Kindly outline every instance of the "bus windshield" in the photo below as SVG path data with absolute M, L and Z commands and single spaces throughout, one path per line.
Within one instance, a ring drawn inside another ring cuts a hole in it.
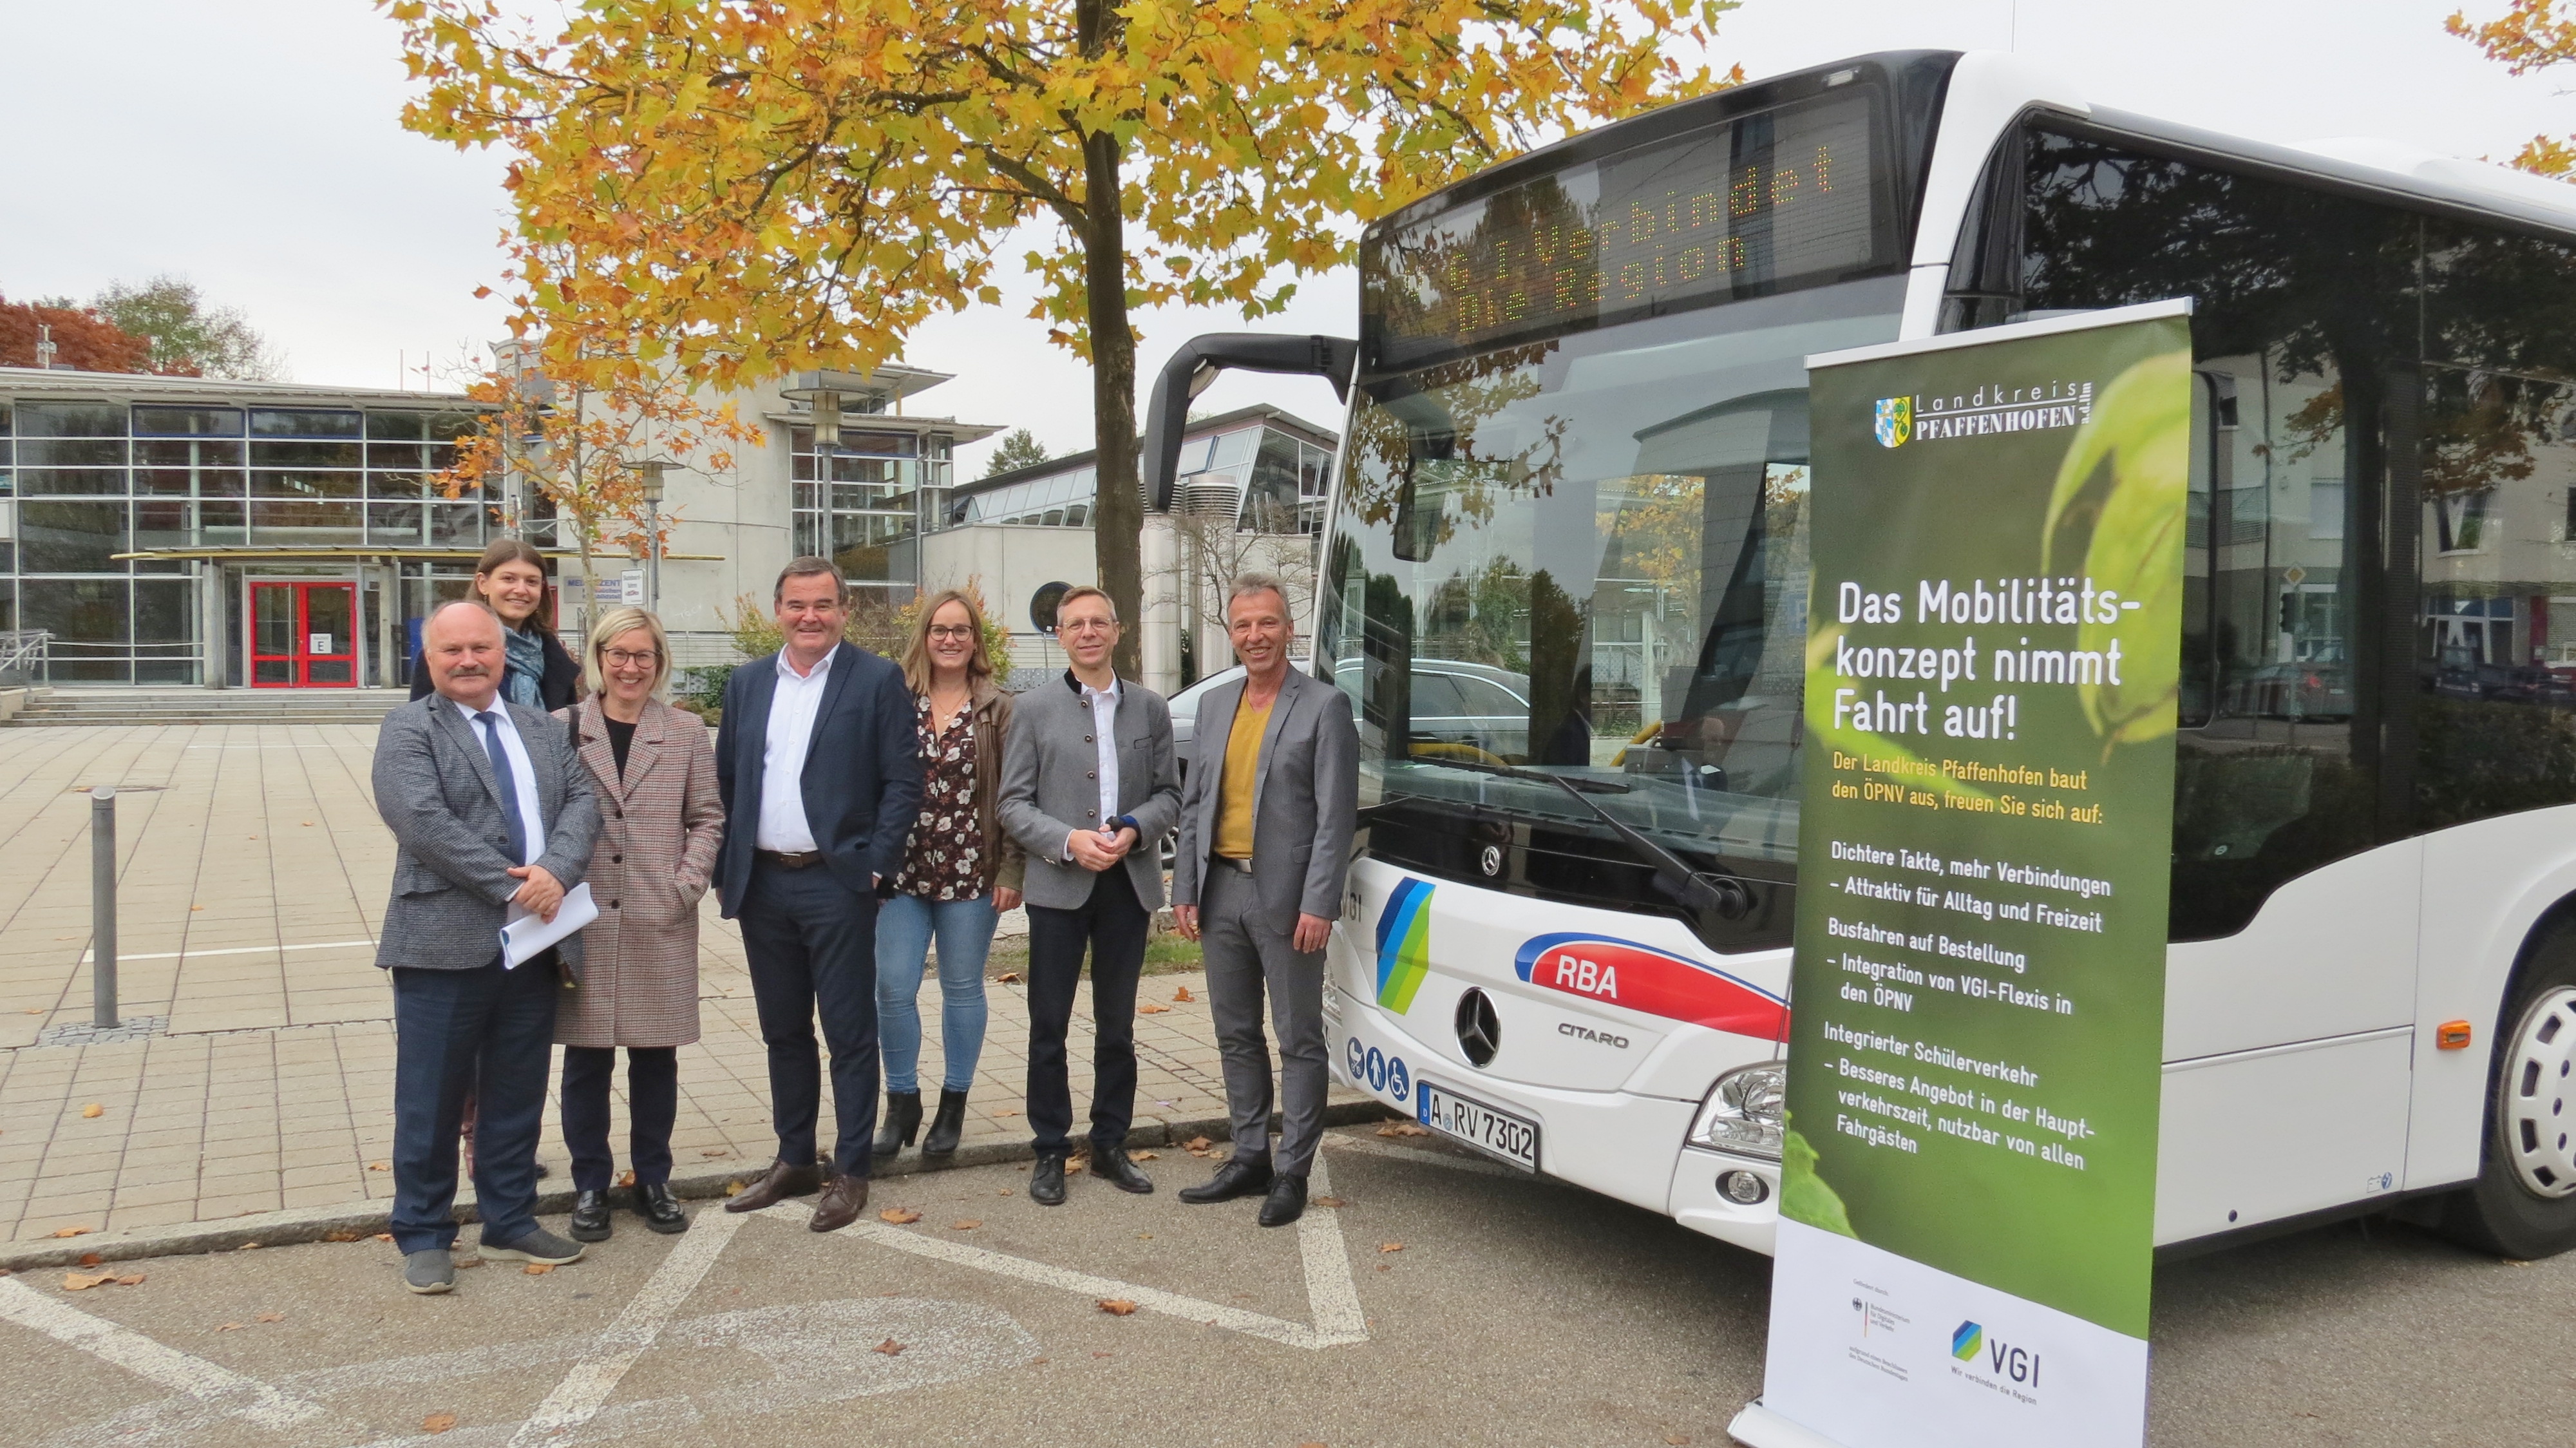
M 1355 406 L 1318 630 L 1319 651 L 1361 714 L 1364 801 L 1382 827 L 1391 808 L 1493 829 L 1523 824 L 1524 883 L 1565 899 L 1640 894 L 1631 848 L 1591 807 L 1593 803 L 1699 870 L 1788 881 L 1795 858 L 1807 574 L 1807 355 L 1895 338 L 1904 279 L 1883 276 L 1511 346 L 1363 385 Z M 1431 854 L 1378 837 L 1373 853 Z M 1582 798 L 1544 778 L 1574 779 Z M 1629 868 L 1602 873 L 1604 854 Z

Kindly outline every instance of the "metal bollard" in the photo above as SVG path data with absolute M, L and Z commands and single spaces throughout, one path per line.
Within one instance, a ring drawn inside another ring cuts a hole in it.
M 115 838 L 115 789 L 111 786 L 98 786 L 92 790 L 93 893 L 93 985 L 95 1029 L 107 1030 L 118 1026 L 116 905 L 117 861 Z

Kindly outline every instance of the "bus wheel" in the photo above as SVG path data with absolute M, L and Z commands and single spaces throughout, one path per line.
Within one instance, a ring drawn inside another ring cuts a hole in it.
M 2576 1248 L 2576 931 L 2558 931 L 2541 941 L 2505 1019 L 2510 1025 L 2499 1042 L 2493 1067 L 2481 1172 L 2473 1186 L 2446 1203 L 2443 1231 L 2463 1243 L 2515 1259 L 2538 1259 Z

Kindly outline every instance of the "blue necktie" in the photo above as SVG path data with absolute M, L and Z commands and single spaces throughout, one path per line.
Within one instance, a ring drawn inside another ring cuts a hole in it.
M 484 745 L 491 764 L 504 813 L 509 853 L 514 865 L 528 863 L 528 853 L 514 773 L 497 731 L 499 717 L 495 712 L 483 711 L 473 716 L 483 727 Z

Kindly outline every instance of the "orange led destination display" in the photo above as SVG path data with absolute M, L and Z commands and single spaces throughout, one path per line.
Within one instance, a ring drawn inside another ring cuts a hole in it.
M 1870 95 L 1854 93 L 1756 115 L 1537 178 L 1407 227 L 1371 248 L 1363 266 L 1366 307 L 1387 361 L 1663 312 L 1834 279 L 1892 261 L 1893 240 L 1877 211 Z

